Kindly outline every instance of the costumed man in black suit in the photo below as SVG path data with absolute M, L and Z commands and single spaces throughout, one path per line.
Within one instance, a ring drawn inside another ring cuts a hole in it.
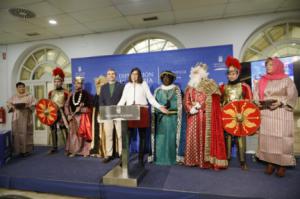
M 104 84 L 101 89 L 99 101 L 99 106 L 104 106 L 117 105 L 122 95 L 124 87 L 124 85 L 116 81 L 116 73 L 114 69 L 108 69 L 107 73 L 107 77 L 108 83 Z M 121 156 L 122 152 L 122 146 L 121 121 L 116 121 L 110 120 L 112 121 L 103 121 L 104 125 L 105 137 L 105 153 L 106 157 L 104 158 L 103 162 L 106 163 L 110 161 L 114 158 L 113 155 L 113 134 L 114 128 L 115 128 L 117 136 L 117 143 L 116 143 L 118 151 L 119 156 Z

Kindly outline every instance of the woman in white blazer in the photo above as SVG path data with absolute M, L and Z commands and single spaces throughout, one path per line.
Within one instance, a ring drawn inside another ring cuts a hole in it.
M 159 104 L 155 99 L 151 93 L 148 84 L 142 78 L 141 70 L 138 68 L 133 68 L 130 73 L 129 78 L 129 82 L 125 85 L 122 96 L 118 104 L 119 105 L 141 105 L 140 120 L 134 121 L 128 121 L 129 133 L 133 132 L 136 128 L 138 128 L 140 140 L 139 146 L 139 150 L 138 165 L 144 168 L 144 157 L 146 142 L 146 130 L 150 125 L 150 118 L 148 106 L 148 102 L 153 106 L 158 109 L 165 113 L 169 112 L 165 107 Z

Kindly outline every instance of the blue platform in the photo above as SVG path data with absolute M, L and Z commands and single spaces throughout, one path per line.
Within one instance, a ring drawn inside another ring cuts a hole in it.
M 11 142 L 12 144 L 11 137 L 11 131 L 6 130 L 6 131 L 1 130 L 0 133 L 0 167 L 4 165 L 11 157 L 12 151 Z
M 194 167 L 187 167 L 178 165 L 172 166 L 160 166 L 152 164 L 146 164 L 147 173 L 137 188 L 131 188 L 103 185 L 100 180 L 113 166 L 117 164 L 118 159 L 112 161 L 107 164 L 103 164 L 99 158 L 87 158 L 79 157 L 69 158 L 64 155 L 61 149 L 59 153 L 52 155 L 47 155 L 48 148 L 44 147 L 36 147 L 33 155 L 25 158 L 19 157 L 15 157 L 2 167 L 0 169 L 0 187 L 12 189 L 28 190 L 39 192 L 46 192 L 73 196 L 93 198 L 128 198 L 132 199 L 139 198 L 143 198 L 147 199 L 154 198 L 170 198 L 175 199 L 180 198 L 185 199 L 189 198 L 206 199 L 256 199 L 260 198 L 271 199 L 298 199 L 300 195 L 300 167 L 288 168 L 285 178 L 279 178 L 274 175 L 270 176 L 264 174 L 263 172 L 265 165 L 260 162 L 253 162 L 251 156 L 248 156 L 249 171 L 242 171 L 239 167 L 238 161 L 234 159 L 231 161 L 229 169 L 225 170 L 217 171 L 201 169 Z

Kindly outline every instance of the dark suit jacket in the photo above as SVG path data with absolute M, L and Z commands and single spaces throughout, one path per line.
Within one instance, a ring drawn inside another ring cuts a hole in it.
M 110 83 L 107 83 L 101 87 L 101 90 L 99 98 L 99 105 L 102 106 L 117 105 L 117 104 L 121 98 L 123 92 L 124 86 L 124 85 L 116 81 L 115 86 L 112 96 L 110 95 L 109 84 Z

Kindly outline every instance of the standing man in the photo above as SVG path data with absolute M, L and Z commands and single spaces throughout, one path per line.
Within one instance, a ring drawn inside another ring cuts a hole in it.
M 250 88 L 248 84 L 240 82 L 240 78 L 239 77 L 241 69 L 241 66 L 239 60 L 230 56 L 228 56 L 225 63 L 228 68 L 227 73 L 228 83 L 224 85 L 224 84 L 220 86 L 220 90 L 222 94 L 222 105 L 225 105 L 233 101 L 242 100 L 252 100 L 252 93 Z M 227 158 L 229 162 L 231 158 L 231 155 L 232 141 L 235 141 L 238 148 L 238 154 L 240 162 L 240 165 L 243 170 L 247 170 L 246 159 L 245 160 L 246 144 L 246 137 L 238 136 L 233 136 L 225 132 L 226 147 L 227 153 Z
M 65 75 L 62 69 L 58 67 L 56 67 L 53 71 L 52 73 L 54 86 L 54 90 L 51 90 L 48 95 L 48 98 L 56 104 L 58 112 L 57 113 L 58 116 L 56 121 L 50 126 L 51 131 L 52 145 L 52 149 L 50 149 L 48 153 L 52 154 L 57 152 L 58 142 L 57 130 L 58 125 L 61 130 L 65 143 L 67 139 L 67 125 L 68 127 L 67 119 L 64 112 L 64 106 L 66 101 L 67 101 L 69 93 L 62 87 L 64 80 Z
M 114 69 L 108 69 L 107 74 L 106 73 L 108 83 L 104 84 L 101 89 L 99 101 L 99 106 L 104 106 L 117 105 L 122 95 L 124 87 L 125 86 L 116 81 L 116 73 Z M 113 132 L 114 128 L 115 128 L 117 136 L 117 145 L 119 157 L 121 155 L 122 151 L 122 142 L 121 121 L 116 121 L 110 120 L 112 121 L 104 121 L 105 141 L 106 149 L 105 154 L 106 156 L 103 161 L 105 164 L 113 159 Z
M 91 145 L 92 149 L 91 147 L 90 155 L 94 157 L 101 157 L 101 158 L 105 157 L 105 143 L 104 141 L 105 137 L 103 123 L 99 123 L 98 119 L 99 111 L 99 101 L 101 89 L 103 85 L 107 83 L 107 79 L 106 76 L 100 76 L 94 79 L 95 83 L 96 90 L 96 94 L 93 99 L 93 106 L 92 123 L 92 127 L 93 139 Z
M 69 124 L 69 135 L 66 144 L 66 152 L 69 157 L 73 157 L 77 155 L 80 155 L 87 158 L 90 153 L 90 149 L 92 140 L 92 131 L 91 114 L 92 102 L 90 94 L 83 88 L 84 82 L 84 77 L 80 76 L 76 76 L 74 83 L 74 90 L 68 97 L 68 99 L 65 104 L 65 112 L 68 118 Z

